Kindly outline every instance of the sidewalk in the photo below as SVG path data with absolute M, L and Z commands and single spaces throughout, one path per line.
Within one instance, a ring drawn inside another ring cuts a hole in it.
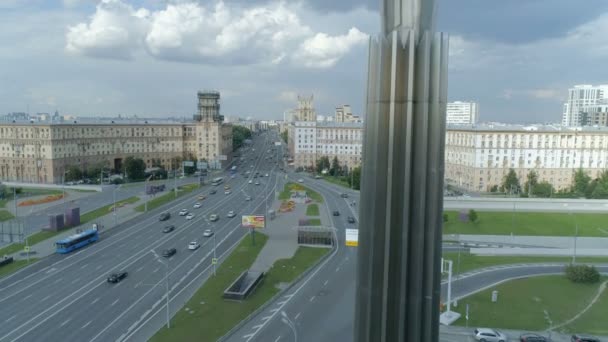
M 114 216 L 112 212 L 98 218 L 93 221 L 63 231 L 59 234 L 31 246 L 29 256 L 31 258 L 40 258 L 48 256 L 55 253 L 55 243 L 56 241 L 76 233 L 77 228 L 82 230 L 91 228 L 94 223 L 97 223 L 100 228 L 100 233 L 103 233 L 114 228 L 118 225 L 144 213 L 135 211 L 134 208 L 146 201 L 141 199 L 134 203 L 126 205 L 116 211 L 116 225 L 114 225 Z M 27 259 L 27 253 L 21 251 L 10 255 L 17 260 L 23 260 Z

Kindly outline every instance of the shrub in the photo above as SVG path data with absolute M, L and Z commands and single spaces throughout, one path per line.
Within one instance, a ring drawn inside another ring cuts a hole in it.
M 565 271 L 566 277 L 573 282 L 578 283 L 597 283 L 600 279 L 600 275 L 598 271 L 594 266 L 586 265 L 577 265 L 571 264 L 566 266 Z
M 448 222 L 449 217 L 447 213 L 443 213 L 443 221 L 444 223 Z
M 471 209 L 470 209 L 468 214 L 469 220 L 469 221 L 474 223 L 478 220 L 478 216 L 475 210 Z

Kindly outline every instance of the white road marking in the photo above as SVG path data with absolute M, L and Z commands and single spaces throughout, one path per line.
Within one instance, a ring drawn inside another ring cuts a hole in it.
M 245 339 L 248 339 L 254 335 L 253 333 L 251 334 L 243 335 L 244 340 Z
M 14 315 L 9 318 L 5 320 L 5 322 L 9 322 L 17 317 L 15 316 L 17 315 Z
M 301 313 L 302 312 L 299 312 L 295 315 L 294 320 L 297 320 L 299 317 Z
M 316 296 L 312 296 L 309 301 L 312 302 L 314 301 L 315 297 Z
M 260 320 L 265 321 L 269 319 L 273 317 L 271 316 L 268 316 L 264 317 Z
M 84 325 L 80 328 L 83 329 L 85 328 L 93 322 L 91 321 L 88 322 Z
M 280 340 L 281 336 L 280 334 L 275 340 L 274 342 L 278 342 Z
M 337 267 L 336 270 L 337 273 L 340 269 L 340 267 Z
M 27 296 L 22 299 L 25 300 L 33 296 L 33 294 L 31 294 Z
M 276 308 L 269 311 L 272 313 L 274 313 L 278 311 L 280 309 Z
M 83 269 L 87 267 L 89 265 L 87 264 L 83 264 L 85 265 L 81 266 L 81 269 Z
M 137 272 L 141 271 L 144 267 L 142 266 L 140 267 L 135 271 Z
M 110 305 L 113 306 L 120 301 L 118 300 L 120 299 L 117 299 Z
M 260 325 L 253 326 L 252 329 L 258 330 L 264 325 L 262 324 L 258 324 Z
M 91 302 L 91 305 L 95 304 L 98 300 L 99 301 L 100 298 L 99 297 L 95 299 Z
M 67 320 L 60 324 L 60 327 L 62 327 L 67 324 L 67 323 L 71 321 L 71 318 L 68 318 Z
M 42 301 L 44 301 L 50 298 L 51 296 L 52 295 L 48 295 L 41 300 Z
M 326 280 L 323 285 L 324 286 L 326 286 L 328 284 L 328 280 Z
M 160 268 L 157 268 L 153 270 L 152 273 L 156 273 L 159 269 Z
M 80 279 L 81 278 L 78 278 L 74 279 L 71 283 L 73 284 L 79 281 Z
M 53 282 L 53 283 L 57 283 L 61 281 L 63 279 L 59 278 L 58 279 Z

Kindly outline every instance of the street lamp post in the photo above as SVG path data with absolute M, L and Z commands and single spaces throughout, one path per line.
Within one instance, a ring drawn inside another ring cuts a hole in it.
M 290 320 L 285 311 L 281 311 L 281 321 L 290 327 L 294 335 L 294 338 L 295 342 L 299 341 L 298 340 L 298 337 L 296 328 L 294 323 Z
M 573 216 L 575 223 L 575 227 L 574 244 L 572 260 L 572 263 L 575 264 L 576 262 L 576 254 L 577 246 L 578 228 L 578 223 L 575 216 L 574 216 L 571 211 L 572 218 Z
M 115 198 L 116 192 L 122 185 L 119 185 L 115 187 L 113 191 L 113 210 L 114 226 L 118 225 L 117 224 L 117 220 L 116 211 L 117 210 L 116 205 L 116 196 Z
M 63 175 L 62 187 L 63 189 L 63 198 L 62 196 L 64 207 L 64 215 L 67 208 L 66 198 L 65 189 L 65 178 L 67 173 L 69 173 L 69 170 L 64 170 Z
M 147 207 L 148 199 L 149 196 L 148 191 L 147 184 L 151 177 L 153 176 L 151 176 L 147 178 L 145 182 L 145 190 L 144 188 L 145 194 L 145 212 L 147 212 L 147 211 L 148 205 Z
M 217 261 L 216 254 L 216 237 L 215 230 L 214 228 L 212 229 L 213 235 L 213 262 L 212 260 L 213 267 L 213 271 L 215 277 L 216 275 L 216 265 Z M 204 218 L 209 228 L 210 227 L 212 226 L 210 222 L 205 215 Z

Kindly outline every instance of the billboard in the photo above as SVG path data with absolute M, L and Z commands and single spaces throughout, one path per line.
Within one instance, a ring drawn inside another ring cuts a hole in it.
M 283 144 L 280 142 L 275 142 L 275 146 L 280 146 Z
M 358 229 L 345 229 L 345 245 L 348 246 L 358 246 Z
M 207 163 L 202 161 L 198 161 L 197 164 L 197 169 L 202 170 L 202 169 L 206 169 L 208 168 L 208 164 Z
M 192 161 L 184 161 L 183 164 L 185 167 L 192 167 L 194 166 L 194 162 Z
M 224 161 L 227 160 L 227 155 L 219 155 L 218 158 L 218 160 Z
M 264 228 L 265 226 L 265 219 L 263 215 L 243 215 L 242 218 L 242 226 L 245 228 Z

